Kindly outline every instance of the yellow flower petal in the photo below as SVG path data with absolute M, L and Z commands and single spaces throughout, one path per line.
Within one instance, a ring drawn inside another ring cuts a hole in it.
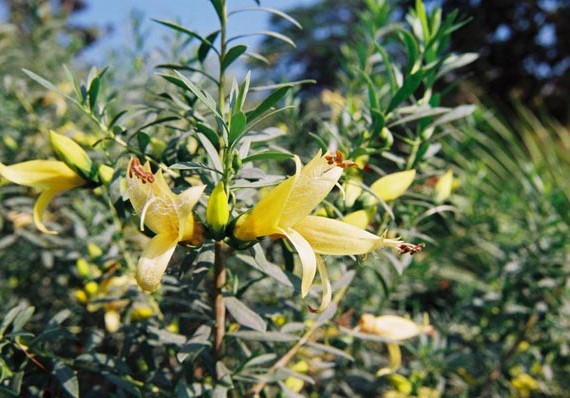
M 449 169 L 443 176 L 439 178 L 434 188 L 434 202 L 439 203 L 445 201 L 451 195 L 453 179 L 453 172 Z
M 382 238 L 359 228 L 341 221 L 323 217 L 309 216 L 295 226 L 295 230 L 301 234 L 310 244 L 316 253 L 328 255 L 357 255 L 371 252 L 382 246 L 383 242 Z
M 307 295 L 313 282 L 316 273 L 317 263 L 315 254 L 311 246 L 303 236 L 293 229 L 288 229 L 286 230 L 280 230 L 281 234 L 287 237 L 287 238 L 295 248 L 300 258 L 302 267 L 302 272 L 301 295 L 303 298 Z
M 120 316 L 119 312 L 115 310 L 109 310 L 105 312 L 104 317 L 105 326 L 106 330 L 110 333 L 114 333 L 118 331 L 121 325 Z
M 33 212 L 33 216 L 34 222 L 37 228 L 42 232 L 48 234 L 56 234 L 58 232 L 47 229 L 43 222 L 43 214 L 49 203 L 53 198 L 55 196 L 61 192 L 61 190 L 55 189 L 46 189 L 41 193 L 36 202 L 34 206 Z
M 404 194 L 413 182 L 415 177 L 416 171 L 412 169 L 400 172 L 393 173 L 380 178 L 371 185 L 370 188 L 375 195 L 385 201 L 392 201 Z
M 366 229 L 370 223 L 376 211 L 376 207 L 371 207 L 373 208 L 359 210 L 348 214 L 341 219 L 341 221 L 354 226 L 361 229 Z
M 332 298 L 332 288 L 331 284 L 326 267 L 326 265 L 320 256 L 316 256 L 318 270 L 321 281 L 322 289 L 322 297 L 320 307 L 315 311 L 320 313 L 326 309 L 330 303 Z
M 348 179 L 344 185 L 345 199 L 345 204 L 347 208 L 352 208 L 354 204 L 363 191 L 362 182 L 362 176 L 354 176 Z
M 159 286 L 163 275 L 178 243 L 177 236 L 165 234 L 157 234 L 149 243 L 143 252 L 138 264 L 135 277 L 139 285 L 143 290 L 150 291 L 155 291 Z
M 385 368 L 381 368 L 376 374 L 377 377 L 379 377 L 393 373 L 399 369 L 401 365 L 401 351 L 399 345 L 395 343 L 388 343 L 387 345 L 390 363 L 389 361 L 389 367 Z
M 251 212 L 240 217 L 237 221 L 234 231 L 234 235 L 239 239 L 244 241 L 253 240 L 259 237 L 272 235 L 277 233 L 278 231 L 283 209 L 288 199 L 297 178 L 297 174 L 286 180 L 273 189 L 256 204 Z
M 290 194 L 287 202 L 282 212 L 280 225 L 290 227 L 295 225 L 300 221 L 311 213 L 326 197 L 337 183 L 343 171 L 342 168 L 332 164 L 325 158 L 327 155 L 321 156 L 319 152 L 300 172 Z
M 0 174 L 5 178 L 16 184 L 42 189 L 53 188 L 61 191 L 66 190 L 83 185 L 85 181 L 64 163 L 59 161 L 49 160 L 32 160 L 8 166 L 0 163 Z
M 176 210 L 179 226 L 179 241 L 187 241 L 193 244 L 198 245 L 197 239 L 203 237 L 195 237 L 196 227 L 192 210 L 197 203 L 204 190 L 207 185 L 201 185 L 186 189 L 186 190 L 177 196 L 176 201 L 177 203 Z
M 428 325 L 419 325 L 409 319 L 393 315 L 386 315 L 375 317 L 370 314 L 362 314 L 359 325 L 361 330 L 366 333 L 374 334 L 385 339 L 395 341 L 400 341 L 412 338 L 420 334 L 427 333 L 433 329 Z

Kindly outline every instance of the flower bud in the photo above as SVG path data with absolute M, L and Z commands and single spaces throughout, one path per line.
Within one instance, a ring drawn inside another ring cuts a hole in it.
M 223 182 L 219 182 L 211 193 L 208 203 L 206 213 L 206 221 L 213 236 L 216 240 L 220 240 L 224 237 L 227 224 L 229 219 L 230 211 L 228 203 L 228 199 Z
M 383 147 L 388 148 L 390 148 L 393 144 L 394 140 L 393 136 L 391 132 L 388 128 L 384 127 L 381 131 L 380 136 L 381 141 L 383 145 Z
M 450 197 L 452 191 L 453 179 L 453 172 L 449 169 L 444 175 L 440 177 L 436 184 L 434 188 L 434 200 L 436 203 L 440 203 L 446 200 Z
M 112 167 L 105 165 L 101 164 L 103 165 L 99 165 L 97 170 L 98 176 L 97 178 L 100 183 L 107 185 L 112 181 L 114 173 L 114 169 Z
M 65 136 L 50 130 L 50 141 L 57 156 L 71 169 L 87 180 L 92 180 L 95 173 L 94 164 L 86 152 L 73 140 Z

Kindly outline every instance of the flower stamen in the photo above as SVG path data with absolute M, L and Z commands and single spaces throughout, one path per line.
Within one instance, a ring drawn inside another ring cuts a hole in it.
M 131 179 L 135 175 L 143 184 L 147 183 L 152 183 L 155 181 L 155 177 L 152 172 L 145 169 L 140 162 L 138 158 L 133 157 L 129 165 L 128 174 Z
M 412 255 L 417 253 L 421 251 L 425 247 L 425 243 L 413 244 L 405 242 L 401 242 L 397 247 L 398 251 L 399 250 L 400 254 L 403 254 L 408 253 Z
M 347 161 L 343 160 L 343 156 L 341 152 L 338 150 L 336 150 L 335 155 L 326 155 L 324 156 L 326 160 L 329 165 L 333 165 L 333 164 L 344 169 L 348 168 L 349 167 L 358 167 L 358 166 L 355 162 L 346 160 Z

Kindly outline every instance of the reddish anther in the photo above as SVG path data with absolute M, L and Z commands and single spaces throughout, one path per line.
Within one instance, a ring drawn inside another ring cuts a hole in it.
M 153 173 L 149 171 L 148 172 L 140 162 L 138 158 L 132 158 L 128 172 L 129 177 L 132 178 L 135 176 L 144 184 L 148 182 L 149 183 L 154 183 L 155 177 Z
M 325 158 L 327 161 L 329 165 L 331 165 L 335 164 L 335 165 L 344 169 L 350 167 L 357 167 L 357 163 L 350 161 L 345 161 L 344 162 L 342 153 L 338 150 L 336 150 L 335 155 L 336 156 L 330 155 L 326 155 Z

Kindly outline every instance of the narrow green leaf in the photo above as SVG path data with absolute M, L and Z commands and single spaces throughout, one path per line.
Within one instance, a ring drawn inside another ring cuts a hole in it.
M 124 111 L 120 111 L 117 115 L 115 115 L 111 121 L 108 126 L 108 129 L 111 129 L 118 121 L 121 117 L 127 113 L 127 111 L 126 110 L 122 110 Z
M 267 151 L 265 152 L 257 153 L 253 155 L 246 157 L 242 159 L 242 163 L 244 163 L 262 160 L 282 160 L 289 159 L 294 157 L 294 155 L 290 153 L 274 151 Z
M 58 380 L 61 384 L 65 391 L 75 398 L 79 397 L 79 384 L 76 376 L 72 369 L 68 366 L 60 362 L 56 362 L 54 367 L 53 372 Z
M 245 113 L 239 111 L 231 116 L 231 120 L 229 136 L 229 140 L 230 146 L 241 136 L 245 129 L 247 122 L 247 118 Z
M 278 16 L 288 21 L 299 29 L 302 29 L 302 25 L 294 18 L 287 14 L 279 10 L 273 8 L 267 7 L 247 7 L 245 8 L 241 8 L 233 11 L 228 14 L 228 16 L 243 12 L 252 11 L 261 11 L 270 13 Z
M 249 359 L 243 364 L 243 368 L 246 369 L 252 367 L 256 367 L 266 363 L 274 361 L 277 357 L 278 356 L 274 353 L 270 353 L 266 354 L 263 354 Z
M 470 115 L 475 111 L 476 107 L 473 105 L 462 105 L 455 108 L 449 112 L 436 119 L 431 125 L 430 127 L 433 127 L 448 123 L 452 121 L 458 120 Z
M 197 132 L 198 131 L 202 133 L 203 133 L 214 146 L 217 150 L 221 149 L 220 148 L 220 144 L 218 136 L 216 132 L 208 125 L 204 123 L 200 122 L 199 121 L 196 125 Z
M 267 327 L 266 323 L 263 318 L 241 301 L 234 297 L 224 297 L 224 303 L 228 311 L 239 324 L 241 325 L 257 331 L 264 332 L 266 331 Z
M 217 172 L 223 172 L 223 166 L 220 159 L 219 155 L 216 149 L 204 134 L 200 133 L 197 133 L 197 137 L 206 151 L 211 161 L 214 168 Z
M 411 96 L 419 86 L 422 80 L 423 73 L 421 70 L 409 76 L 404 82 L 401 88 L 396 92 L 389 105 L 387 111 L 387 113 L 391 112 L 394 109 L 400 104 Z
M 217 85 L 218 84 L 218 80 L 214 77 L 209 74 L 205 71 L 200 68 L 197 68 L 186 65 L 172 64 L 161 64 L 154 67 L 157 68 L 168 69 L 173 70 L 177 70 L 181 71 L 185 70 L 200 74 L 201 75 L 212 81 L 213 83 Z
M 272 93 L 266 98 L 252 111 L 246 113 L 247 120 L 251 122 L 273 107 L 277 102 L 283 98 L 292 86 L 285 86 L 276 90 Z
M 36 307 L 30 306 L 18 312 L 12 324 L 12 332 L 16 332 L 20 331 L 31 318 L 33 315 Z
M 217 30 L 212 33 L 206 37 L 199 47 L 197 52 L 199 61 L 203 63 L 211 49 L 214 48 L 214 43 L 221 31 Z
M 388 76 L 391 89 L 393 91 L 397 89 L 398 85 L 390 59 L 387 53 L 384 49 L 383 47 L 376 43 L 375 47 L 377 51 L 381 56 Z
M 420 54 L 419 50 L 419 46 L 415 38 L 408 30 L 402 29 L 398 32 L 401 40 L 403 41 L 406 48 L 407 58 L 406 72 L 410 73 L 413 70 L 414 66 L 418 60 L 419 54 Z
M 289 45 L 293 47 L 293 48 L 297 48 L 294 42 L 288 37 L 282 34 L 276 32 L 270 31 L 262 31 L 260 32 L 251 33 L 239 35 L 233 37 L 228 40 L 228 43 L 237 40 L 248 37 L 256 36 L 260 36 L 259 35 L 272 37 Z
M 427 43 L 430 39 L 430 31 L 426 12 L 425 7 L 422 0 L 416 0 L 416 12 L 422 26 L 423 36 L 424 42 Z
M 261 341 L 274 342 L 294 342 L 298 341 L 299 337 L 295 335 L 285 333 L 268 331 L 264 332 L 254 331 L 237 331 L 239 332 L 228 333 L 229 336 L 235 337 L 247 340 Z
M 240 56 L 246 52 L 247 48 L 247 46 L 243 45 L 236 45 L 228 50 L 228 51 L 225 55 L 222 61 L 221 69 L 223 71 L 228 67 Z
M 98 75 L 91 80 L 90 85 L 88 90 L 89 102 L 89 107 L 92 111 L 95 108 L 100 88 L 100 79 Z
M 226 19 L 224 13 L 224 5 L 222 1 L 223 0 L 210 0 L 210 1 L 213 6 L 220 21 L 224 21 Z
M 150 142 L 150 136 L 144 132 L 140 130 L 137 134 L 137 139 L 139 146 L 140 150 L 144 153 L 146 149 L 146 148 Z
M 182 26 L 172 22 L 161 20 L 156 19 L 152 19 L 153 21 L 163 25 L 181 33 L 185 34 L 193 38 L 197 39 L 203 44 L 209 45 L 211 49 L 219 55 L 219 51 L 213 46 L 212 42 L 204 38 L 198 34 Z
M 217 106 L 215 101 L 206 91 L 201 89 L 179 72 L 178 71 L 174 71 L 177 76 L 166 75 L 161 73 L 160 76 L 180 87 L 190 90 L 203 104 L 207 106 L 210 111 L 217 117 L 221 120 L 224 120 L 216 108 Z
M 235 107 L 234 111 L 242 111 L 249 90 L 251 73 L 252 72 L 248 71 L 242 83 L 239 88 L 238 94 L 236 100 Z

